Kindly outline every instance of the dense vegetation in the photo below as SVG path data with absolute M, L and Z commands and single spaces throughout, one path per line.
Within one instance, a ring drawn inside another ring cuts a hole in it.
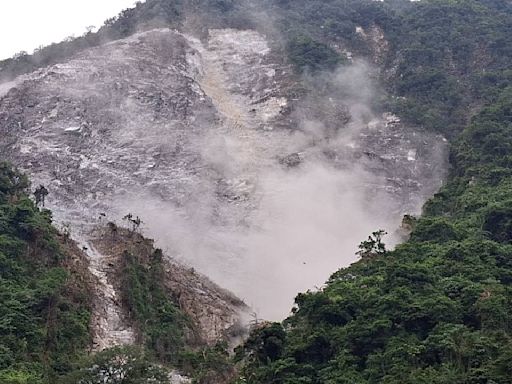
M 308 70 L 308 71 L 329 70 L 333 70 L 344 61 L 340 55 L 336 51 L 325 44 L 318 42 L 307 36 L 297 36 L 289 42 L 287 46 L 288 56 L 290 60 L 299 71 Z
M 118 232 L 127 233 L 133 246 L 124 251 L 119 268 L 121 297 L 139 336 L 140 347 L 116 348 L 92 355 L 88 353 L 91 343 L 90 327 L 94 278 L 89 274 L 87 263 L 81 252 L 66 235 L 59 234 L 52 225 L 51 212 L 40 208 L 29 198 L 30 186 L 27 177 L 5 163 L 0 163 L 0 384 L 40 384 L 153 383 L 168 383 L 169 367 L 177 367 L 186 372 L 199 383 L 207 383 L 234 375 L 224 344 L 209 348 L 195 338 L 192 324 L 177 306 L 165 286 L 164 265 L 162 251 L 152 249 L 152 242 L 129 230 L 114 228 L 118 238 L 115 243 L 124 244 Z
M 360 261 L 333 274 L 323 290 L 298 294 L 294 314 L 282 324 L 272 324 L 257 329 L 236 355 L 243 365 L 241 383 L 310 383 L 429 383 L 512 383 L 512 64 L 512 4 L 505 0 L 423 0 L 417 3 L 404 0 L 373 1 L 369 0 L 259 0 L 276 27 L 265 32 L 278 34 L 290 62 L 299 72 L 328 70 L 343 62 L 342 47 L 374 59 L 381 69 L 389 97 L 385 104 L 412 123 L 445 134 L 451 141 L 451 173 L 447 185 L 426 204 L 422 218 L 407 218 L 411 230 L 410 240 L 391 251 L 364 250 Z M 58 266 L 62 255 L 54 243 L 47 213 L 38 211 L 24 194 L 27 186 L 23 178 L 4 167 L 0 183 L 0 254 L 2 291 L 0 333 L 0 378 L 9 377 L 12 383 L 32 382 L 68 370 L 79 349 L 66 342 L 68 326 L 78 328 L 82 346 L 86 341 L 87 312 L 80 301 L 62 294 L 70 277 Z M 97 45 L 106 39 L 125 37 L 146 25 L 180 25 L 189 11 L 207 15 L 202 26 L 262 26 L 262 20 L 252 20 L 245 1 L 223 0 L 177 1 L 149 0 L 107 22 L 100 32 L 42 49 L 32 56 L 22 55 L 0 63 L 0 78 L 7 78 L 60 60 L 85 47 Z M 159 285 L 159 269 L 143 263 L 129 252 L 124 258 L 126 301 L 150 348 L 163 361 L 173 361 L 176 344 L 182 345 L 182 336 L 174 321 L 182 321 Z M 182 352 L 177 364 L 206 378 L 211 370 L 229 367 L 222 346 L 201 351 Z M 356 32 L 356 27 L 383 32 L 387 42 L 378 56 L 367 35 Z M 153 368 L 142 351 L 122 351 L 142 356 L 135 372 L 148 372 Z M 71 318 L 65 325 L 58 319 Z M 35 229 L 39 236 L 27 235 Z
M 99 352 L 86 357 L 80 361 L 78 368 L 59 380 L 57 384 L 140 384 L 144 383 L 159 384 L 169 384 L 169 377 L 171 370 L 155 362 L 153 357 L 143 348 L 135 346 L 129 346 L 125 347 L 116 347 Z
M 25 177 L 2 162 L 0 166 L 0 383 L 11 384 L 31 384 L 55 382 L 56 378 L 72 370 L 75 363 L 90 342 L 89 331 L 90 311 L 88 287 L 80 274 L 81 270 L 74 270 L 79 260 L 71 260 L 73 255 L 61 245 L 62 240 L 51 225 L 51 214 L 45 210 L 40 211 L 29 198 L 29 183 Z
M 177 362 L 179 353 L 184 346 L 183 330 L 186 324 L 186 318 L 175 305 L 165 288 L 164 281 L 165 277 L 163 267 L 161 250 L 156 250 L 151 254 L 150 259 L 146 261 L 140 254 L 134 254 L 128 251 L 123 252 L 121 272 L 121 287 L 122 299 L 131 317 L 143 340 L 150 350 L 163 362 Z
M 136 235 L 137 248 L 123 251 L 120 274 L 121 278 L 121 291 L 122 299 L 140 336 L 139 343 L 146 346 L 145 350 L 139 351 L 136 360 L 146 373 L 154 371 L 146 369 L 152 366 L 149 362 L 154 361 L 175 367 L 186 373 L 198 383 L 216 382 L 220 379 L 226 380 L 233 375 L 231 364 L 226 351 L 227 346 L 222 343 L 213 347 L 207 347 L 195 335 L 193 324 L 184 313 L 180 310 L 165 286 L 165 274 L 162 250 L 144 246 L 144 242 L 151 244 L 153 243 Z
M 318 60 L 328 64 L 332 59 L 332 55 L 327 56 L 323 47 L 339 50 L 344 47 L 357 54 L 372 57 L 382 69 L 389 93 L 394 96 L 387 105 L 410 122 L 442 133 L 449 137 L 455 137 L 468 122 L 468 117 L 478 108 L 482 106 L 483 93 L 488 93 L 488 88 L 510 83 L 510 71 L 507 76 L 504 71 L 511 68 L 512 52 L 508 37 L 512 35 L 511 11 L 510 2 L 495 0 L 482 1 L 466 0 L 449 1 L 439 0 L 430 0 L 413 3 L 407 0 L 388 0 L 383 2 L 359 0 L 331 0 L 321 1 L 299 0 L 261 0 L 275 18 L 280 32 L 286 40 L 293 43 L 298 37 L 309 40 L 309 45 L 317 44 L 315 49 L 303 50 L 298 58 L 296 45 L 288 43 L 287 50 L 292 62 L 311 69 L 325 69 L 325 66 L 310 65 Z M 372 39 L 380 33 L 386 38 L 382 41 Z
M 501 87 L 510 82 L 510 73 L 503 72 L 509 70 L 512 53 L 509 37 L 512 33 L 511 9 L 498 9 L 487 6 L 485 1 L 432 1 L 419 4 L 403 15 L 399 30 L 391 33 L 394 48 L 398 53 L 398 60 L 388 65 L 396 65 L 396 75 L 393 79 L 393 88 L 397 96 L 406 96 L 396 106 L 401 115 L 428 128 L 437 130 L 449 137 L 454 137 L 468 121 L 474 110 L 480 107 L 493 87 Z M 490 5 L 497 3 L 486 2 Z

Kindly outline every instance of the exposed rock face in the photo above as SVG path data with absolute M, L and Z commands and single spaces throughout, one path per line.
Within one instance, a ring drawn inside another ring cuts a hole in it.
M 198 124 L 191 121 L 210 107 L 187 72 L 185 39 L 170 31 L 166 30 L 140 35 L 127 40 L 106 45 L 83 53 L 80 57 L 37 73 L 2 100 L 2 108 L 6 113 L 2 127 L 4 132 L 12 133 L 18 160 L 27 170 L 51 187 L 54 200 L 59 202 L 55 212 L 68 220 L 71 209 L 81 210 L 85 206 L 93 211 L 78 214 L 81 222 L 85 216 L 96 217 L 96 212 L 104 207 L 104 197 L 144 184 L 149 180 L 149 172 L 160 164 L 170 163 L 152 184 L 166 178 L 177 180 L 186 179 L 188 170 L 198 156 L 179 156 L 187 136 L 197 134 Z M 213 117 L 211 112 L 205 116 Z
M 193 269 L 185 267 L 177 262 L 171 260 L 167 262 L 166 272 L 169 277 L 167 284 L 169 289 L 178 300 L 182 310 L 193 319 L 198 328 L 200 338 L 210 345 L 214 345 L 220 340 L 225 340 L 232 345 L 238 345 L 246 335 L 246 323 L 249 313 L 249 307 L 230 292 L 223 289 Z
M 248 316 L 249 309 L 243 302 L 230 292 L 220 287 L 193 269 L 183 266 L 171 258 L 165 258 L 164 263 L 166 278 L 165 283 L 170 295 L 179 307 L 192 321 L 194 326 L 193 334 L 189 336 L 190 343 L 214 345 L 221 340 L 232 343 L 240 339 L 246 332 L 242 319 Z M 117 278 L 121 274 L 122 254 L 126 251 L 137 256 L 138 260 L 149 262 L 151 256 L 155 250 L 152 240 L 146 239 L 140 235 L 126 230 L 116 229 L 114 237 L 110 230 L 98 228 L 92 234 L 92 242 L 104 259 L 104 275 L 114 283 L 110 286 L 113 292 L 120 291 L 121 287 Z M 107 331 L 110 324 L 116 324 L 115 318 L 107 315 L 107 319 L 114 320 L 99 328 L 107 330 L 104 334 L 105 339 L 110 336 L 117 337 L 118 344 L 123 344 L 130 340 L 119 336 L 127 336 L 127 330 L 122 334 Z M 115 305 L 110 308 L 121 305 L 121 298 L 117 295 Z M 135 338 L 133 329 L 131 329 L 132 343 Z M 121 309 L 120 315 L 123 316 L 127 313 Z M 124 325 L 129 323 L 125 317 Z
M 322 283 L 337 268 L 354 260 L 354 249 L 358 242 L 377 227 L 397 228 L 403 213 L 416 213 L 423 201 L 439 187 L 444 169 L 443 139 L 422 134 L 403 126 L 395 116 L 374 114 L 368 104 L 369 97 L 353 98 L 358 92 L 372 92 L 359 86 L 366 73 L 343 71 L 334 75 L 331 87 L 351 92 L 291 94 L 294 81 L 290 68 L 274 61 L 265 37 L 255 31 L 211 30 L 205 41 L 167 29 L 158 29 L 85 51 L 67 61 L 16 80 L 14 88 L 0 97 L 0 147 L 9 159 L 26 170 L 37 184 L 42 183 L 51 191 L 47 201 L 59 223 L 70 223 L 73 233 L 87 241 L 87 224 L 95 225 L 101 213 L 116 221 L 129 212 L 142 216 L 146 231 L 173 257 L 211 277 L 215 282 L 231 290 L 260 311 L 263 317 L 275 319 L 285 316 L 296 293 Z M 221 300 L 216 294 L 205 293 L 204 280 L 175 263 L 178 278 L 169 280 L 170 289 L 187 291 L 192 281 L 199 299 L 184 298 L 191 313 L 202 319 L 208 318 L 203 302 Z M 130 327 L 113 325 L 101 338 L 115 344 L 131 341 Z M 219 322 L 204 323 L 205 339 L 215 338 L 224 326 Z M 106 258 L 91 256 L 97 277 L 101 280 Z M 115 302 L 115 292 L 110 296 L 108 280 L 103 287 L 108 301 Z
M 93 336 L 93 342 L 92 349 L 95 351 L 100 351 L 117 346 L 134 344 L 135 340 L 135 332 L 122 306 L 118 291 L 109 277 L 109 270 L 113 262 L 112 257 L 107 254 L 98 252 L 93 244 L 87 241 L 82 246 L 90 261 L 89 269 L 97 279 L 97 283 L 95 289 L 92 324 Z
M 361 27 L 356 27 L 356 31 L 366 42 L 371 51 L 372 51 L 373 59 L 376 63 L 382 64 L 385 59 L 387 53 L 389 49 L 389 43 L 386 39 L 383 30 L 379 26 L 375 25 L 371 25 L 366 31 Z

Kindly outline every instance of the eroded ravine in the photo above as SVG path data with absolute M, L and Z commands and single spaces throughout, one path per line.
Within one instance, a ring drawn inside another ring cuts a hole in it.
M 92 327 L 94 332 L 93 339 L 93 351 L 100 351 L 117 346 L 130 345 L 135 342 L 135 332 L 127 318 L 127 312 L 122 308 L 120 294 L 115 288 L 110 280 L 108 270 L 110 262 L 108 257 L 98 251 L 91 242 L 86 241 L 82 243 L 78 242 L 89 258 L 90 263 L 89 268 L 92 274 L 97 277 L 96 295 L 96 299 L 93 304 L 93 308 Z

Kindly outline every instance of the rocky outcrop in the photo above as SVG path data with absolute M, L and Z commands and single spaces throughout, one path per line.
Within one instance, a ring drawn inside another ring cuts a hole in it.
M 189 343 L 213 345 L 220 341 L 225 341 L 231 345 L 236 345 L 247 333 L 245 320 L 248 316 L 249 310 L 246 304 L 230 292 L 220 287 L 192 268 L 185 267 L 169 257 L 164 257 L 165 283 L 169 295 L 180 309 L 192 322 L 192 334 L 188 335 Z M 116 227 L 114 232 L 110 229 L 96 229 L 92 235 L 92 244 L 104 260 L 105 275 L 108 281 L 112 282 L 112 292 L 116 294 L 116 305 L 121 307 L 121 314 L 125 320 L 125 324 L 129 323 L 126 309 L 122 308 L 119 293 L 122 288 L 119 283 L 123 253 L 128 252 L 135 255 L 149 266 L 151 256 L 155 251 L 153 240 L 146 239 L 139 234 L 132 231 Z M 105 326 L 105 336 L 117 340 L 120 344 L 129 340 L 119 337 L 119 333 L 108 333 L 110 323 Z M 113 318 L 107 314 L 107 319 Z M 124 336 L 128 336 L 125 330 Z
M 112 264 L 112 257 L 106 254 L 98 252 L 92 242 L 88 242 L 82 243 L 82 248 L 90 260 L 89 267 L 90 272 L 96 277 L 97 281 L 94 290 L 93 314 L 91 326 L 93 337 L 92 351 L 100 351 L 117 346 L 130 345 L 135 343 L 135 331 L 132 326 L 125 310 L 122 305 L 118 287 L 115 287 L 115 279 L 109 276 Z
M 378 64 L 384 64 L 386 58 L 389 51 L 390 45 L 385 36 L 384 32 L 380 26 L 374 24 L 369 26 L 366 30 L 360 26 L 356 27 L 356 33 L 359 34 L 370 50 L 374 62 Z

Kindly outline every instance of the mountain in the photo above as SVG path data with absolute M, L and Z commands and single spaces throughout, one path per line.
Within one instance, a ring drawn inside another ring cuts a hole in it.
M 157 29 L 87 50 L 65 62 L 31 73 L 4 97 L 0 112 L 7 117 L 4 134 L 9 160 L 29 173 L 35 185 L 43 184 L 51 191 L 46 201 L 58 222 L 69 225 L 77 240 L 87 243 L 89 227 L 98 224 L 98 218 L 121 222 L 128 212 L 141 217 L 157 244 L 246 299 L 266 318 L 279 319 L 288 314 L 295 293 L 319 283 L 339 265 L 340 247 L 353 254 L 354 242 L 335 238 L 352 226 L 352 236 L 363 237 L 377 225 L 397 227 L 403 213 L 416 213 L 426 197 L 437 191 L 445 168 L 445 143 L 440 136 L 424 133 L 402 124 L 394 115 L 372 110 L 373 86 L 369 81 L 369 66 L 357 62 L 323 79 L 310 79 L 311 83 L 325 82 L 326 89 L 294 98 L 291 88 L 299 86 L 290 69 L 272 59 L 268 41 L 255 30 L 212 29 L 206 42 L 166 29 Z M 326 198 L 330 206 L 316 208 L 320 229 L 307 220 L 311 208 Z M 305 236 L 303 246 L 296 246 L 295 230 L 318 238 L 318 245 L 308 245 L 311 239 Z M 304 271 L 303 262 L 317 266 L 306 280 L 294 278 Z M 338 214 L 353 216 L 352 223 L 335 222 Z M 279 243 L 296 251 L 279 250 Z M 253 289 L 266 282 L 268 288 Z M 301 202 L 292 199 L 299 192 Z M 284 256 L 280 267 L 275 261 Z M 315 252 L 324 253 L 320 261 Z M 283 276 L 289 286 L 282 286 Z M 276 220 L 266 219 L 275 213 Z
M 17 292 L 45 280 L 44 274 L 61 272 L 59 297 L 67 311 L 81 311 L 81 343 L 69 354 L 65 343 L 72 339 L 65 323 L 54 325 L 51 299 L 48 308 L 5 306 L 5 315 L 38 316 L 40 333 L 30 350 L 12 342 L 12 332 L 28 341 L 29 328 L 5 326 L 0 336 L 5 356 L 16 356 L 0 366 L 0 379 L 9 382 L 122 382 L 187 381 L 174 368 L 200 382 L 301 383 L 461 382 L 508 383 L 509 371 L 509 190 L 511 7 L 507 1 L 308 1 L 148 0 L 106 22 L 100 31 L 0 62 L 0 121 L 2 157 L 31 177 L 34 186 L 44 186 L 48 196 L 36 195 L 37 206 L 30 202 L 28 184 L 6 190 L 5 212 L 12 212 L 21 198 L 57 245 L 53 251 L 78 260 L 74 263 L 53 261 L 28 281 L 6 271 L 1 278 Z M 37 239 L 25 239 L 13 248 L 8 241 L 1 252 L 29 269 L 38 263 Z M 5 233 L 15 237 L 24 218 L 6 213 Z M 3 180 L 22 180 L 17 172 L 5 164 Z M 65 284 L 77 286 L 83 301 L 66 295 Z M 233 360 L 226 354 L 244 339 Z M 52 336 L 62 326 L 62 336 Z

